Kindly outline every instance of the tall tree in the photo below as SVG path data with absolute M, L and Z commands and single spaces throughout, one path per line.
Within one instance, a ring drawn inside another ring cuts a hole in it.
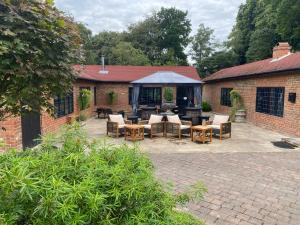
M 236 24 L 233 29 L 231 34 L 230 35 L 229 39 L 230 46 L 236 55 L 238 55 L 238 64 L 242 64 L 246 63 L 246 53 L 249 47 L 250 39 L 251 36 L 255 29 L 255 19 L 257 14 L 257 10 L 258 0 L 247 0 L 245 4 L 243 4 L 240 6 L 236 21 Z
M 161 53 L 160 49 L 158 45 L 160 33 L 158 25 L 155 21 L 153 17 L 149 17 L 145 19 L 145 20 L 129 26 L 128 31 L 125 36 L 125 40 L 128 42 L 131 42 L 134 47 L 143 51 L 147 56 L 153 64 L 161 59 Z
M 97 55 L 94 48 L 93 49 L 92 40 L 93 40 L 92 31 L 87 28 L 84 24 L 80 23 L 78 23 L 78 27 L 80 35 L 82 41 L 83 57 L 83 62 L 81 63 L 88 64 L 94 64 L 98 63 L 96 61 Z
M 154 16 L 158 24 L 160 32 L 160 38 L 159 43 L 160 49 L 164 51 L 172 49 L 174 52 L 174 56 L 179 65 L 187 65 L 187 57 L 184 51 L 185 47 L 189 44 L 190 38 L 189 40 L 189 35 L 191 31 L 191 23 L 187 16 L 188 12 L 181 11 L 175 8 L 161 8 L 161 10 L 157 12 Z
M 187 13 L 174 8 L 161 8 L 158 12 L 154 12 L 151 16 L 147 18 L 143 21 L 136 24 L 131 25 L 126 36 L 126 41 L 132 42 L 133 46 L 142 50 L 148 57 L 153 65 L 162 65 L 166 64 L 183 65 L 187 65 L 187 57 L 184 51 L 189 43 L 189 35 L 191 31 L 191 23 L 187 17 Z
M 109 65 L 115 64 L 114 63 L 112 53 L 112 49 L 116 47 L 124 38 L 124 35 L 121 33 L 109 31 L 103 31 L 92 37 L 92 47 L 91 51 L 96 55 L 95 60 L 95 64 L 97 64 L 101 63 L 101 59 L 102 55 L 105 56 L 105 63 Z
M 119 42 L 116 47 L 112 48 L 112 57 L 111 61 L 115 64 L 120 65 L 134 65 L 139 66 L 148 65 L 151 63 L 150 62 L 146 55 L 139 49 L 134 48 L 131 43 L 127 42 Z
M 277 21 L 278 27 L 277 25 L 277 30 L 282 40 L 288 41 L 293 47 L 296 50 L 300 50 L 300 0 L 282 0 L 279 5 L 278 8 Z
M 53 107 L 50 100 L 52 96 L 69 91 L 76 74 L 73 70 L 72 63 L 78 61 L 81 54 L 80 49 L 80 39 L 77 27 L 72 20 L 59 11 L 48 1 L 33 1 L 0 1 L 0 62 L 0 120 L 9 115 L 19 115 L 24 112 L 33 111 L 39 111 L 45 109 L 50 112 Z
M 192 37 L 191 46 L 192 52 L 191 50 L 191 55 L 192 59 L 198 64 L 202 64 L 200 63 L 207 57 L 211 55 L 211 54 L 214 50 L 216 46 L 216 45 L 213 34 L 214 30 L 208 27 L 205 27 L 204 24 L 200 24 L 197 31 L 196 35 Z

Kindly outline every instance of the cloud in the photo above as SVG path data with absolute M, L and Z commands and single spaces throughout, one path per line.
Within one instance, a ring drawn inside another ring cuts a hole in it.
M 245 2 L 245 0 L 180 0 L 140 0 L 136 1 L 132 0 L 56 0 L 56 6 L 60 9 L 74 16 L 75 20 L 84 23 L 88 28 L 92 30 L 94 34 L 104 30 L 121 31 L 125 30 L 130 24 L 140 21 L 148 15 L 154 10 L 158 10 L 162 7 L 174 7 L 188 12 L 188 16 L 192 23 L 193 34 L 195 33 L 199 24 L 202 23 L 214 29 L 216 38 L 221 41 L 226 40 L 234 24 L 237 12 L 240 4 Z

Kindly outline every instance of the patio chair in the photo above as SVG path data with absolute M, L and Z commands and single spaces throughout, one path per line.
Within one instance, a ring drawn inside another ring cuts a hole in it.
M 213 128 L 213 133 L 214 135 L 218 135 L 220 136 L 220 140 L 222 140 L 222 136 L 226 134 L 229 134 L 229 139 L 231 136 L 231 123 L 229 120 L 229 115 L 215 115 L 213 119 L 213 121 L 207 121 L 206 124 L 207 125 L 212 128 Z
M 174 115 L 170 116 L 167 116 L 167 120 L 165 127 L 166 127 L 165 131 L 165 135 L 167 138 L 167 134 L 170 134 L 175 135 L 179 137 L 180 140 L 183 134 L 184 135 L 191 135 L 191 131 L 192 123 L 193 122 L 189 121 L 180 120 L 178 115 Z
M 162 134 L 164 137 L 164 125 L 166 123 L 162 121 L 163 117 L 164 116 L 158 115 L 153 115 L 152 113 L 149 120 L 143 120 L 139 122 L 139 124 L 144 126 L 144 132 L 150 135 L 150 138 L 154 138 L 152 137 L 159 134 Z
M 132 122 L 124 119 L 121 114 L 115 115 L 110 114 L 107 123 L 107 135 L 111 134 L 112 136 L 116 136 L 117 138 L 122 134 L 124 134 L 124 130 L 125 124 L 132 124 Z

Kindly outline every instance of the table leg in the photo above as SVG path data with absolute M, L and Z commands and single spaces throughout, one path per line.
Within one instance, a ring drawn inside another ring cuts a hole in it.
M 212 129 L 210 129 L 210 142 L 212 142 Z
M 191 127 L 191 140 L 193 143 L 194 139 L 194 131 Z
M 202 143 L 205 144 L 206 135 L 205 130 L 202 130 Z

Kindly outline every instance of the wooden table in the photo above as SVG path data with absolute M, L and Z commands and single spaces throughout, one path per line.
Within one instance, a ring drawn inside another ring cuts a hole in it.
M 133 141 L 144 140 L 144 126 L 140 125 L 132 124 L 134 125 L 125 125 L 125 140 Z
M 193 126 L 191 129 L 191 140 L 194 141 L 199 141 L 203 143 L 203 144 L 207 141 L 212 142 L 212 128 L 205 126 L 200 125 L 198 126 Z M 195 136 L 194 137 L 194 132 L 198 132 L 199 134 Z

